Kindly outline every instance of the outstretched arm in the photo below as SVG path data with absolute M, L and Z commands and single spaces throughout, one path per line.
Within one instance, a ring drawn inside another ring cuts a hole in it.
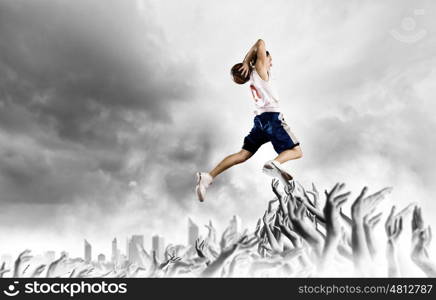
M 341 184 L 337 183 L 330 192 L 325 191 L 326 199 L 324 210 L 324 214 L 326 219 L 326 228 L 327 236 L 323 251 L 323 258 L 322 263 L 323 265 L 333 259 L 341 237 L 341 230 L 342 226 L 340 222 L 340 209 L 342 205 L 346 202 L 351 192 L 340 193 L 345 186 L 345 184 Z
M 388 238 L 386 252 L 386 256 L 388 264 L 388 277 L 400 277 L 400 270 L 398 262 L 397 251 L 397 242 L 400 235 L 402 231 L 403 223 L 401 215 L 399 217 L 395 215 L 395 206 L 392 206 L 391 212 L 386 221 L 385 226 L 385 230 Z
M 412 250 L 411 257 L 413 262 L 429 277 L 436 277 L 436 265 L 430 260 L 428 252 L 432 236 L 431 231 L 431 227 L 429 226 L 426 228 L 424 225 L 421 208 L 415 207 L 413 214 L 412 225 Z
M 371 258 L 368 247 L 364 227 L 364 217 L 373 213 L 374 211 L 387 194 L 391 192 L 392 188 L 385 188 L 369 196 L 366 197 L 367 187 L 364 187 L 360 194 L 351 206 L 352 218 L 352 241 L 353 255 L 355 266 L 358 271 L 364 271 L 365 262 L 370 261 Z
M 266 211 L 264 216 L 263 219 L 268 240 L 271 247 L 274 253 L 280 253 L 283 251 L 282 250 L 275 237 L 270 227 L 272 222 L 272 220 L 274 217 L 274 213 L 268 213 L 268 211 Z
M 243 64 L 241 68 L 239 69 L 246 78 L 249 74 L 250 72 L 250 62 L 252 62 L 254 58 L 257 58 L 256 63 L 256 69 L 259 73 L 259 74 L 263 79 L 264 75 L 260 73 L 265 73 L 267 79 L 267 77 L 268 77 L 266 69 L 266 57 L 265 42 L 260 39 L 256 41 L 256 42 L 250 49 L 246 55 L 242 63 Z

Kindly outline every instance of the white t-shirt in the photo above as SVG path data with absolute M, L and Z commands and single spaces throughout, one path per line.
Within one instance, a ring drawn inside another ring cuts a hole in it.
M 250 75 L 249 85 L 255 104 L 256 109 L 254 114 L 260 114 L 264 112 L 280 112 L 279 105 L 279 100 L 276 91 L 272 88 L 271 75 L 270 73 L 268 81 L 263 80 L 254 68 Z

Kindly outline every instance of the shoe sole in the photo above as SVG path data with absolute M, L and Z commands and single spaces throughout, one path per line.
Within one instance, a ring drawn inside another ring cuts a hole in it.
M 271 165 L 275 168 L 265 168 L 265 165 L 262 169 L 264 173 L 270 176 L 275 177 L 281 177 L 287 181 L 289 181 L 293 180 L 293 176 L 291 175 L 287 172 L 278 167 L 274 162 L 271 162 Z M 277 176 L 278 175 L 280 176 Z
M 199 173 L 195 174 L 197 175 L 197 179 L 196 192 L 198 199 L 200 202 L 204 202 L 204 198 L 200 190 L 200 188 L 201 174 Z

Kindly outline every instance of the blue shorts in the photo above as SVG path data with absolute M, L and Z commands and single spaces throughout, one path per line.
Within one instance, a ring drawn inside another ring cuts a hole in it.
M 262 145 L 268 142 L 271 142 L 275 151 L 279 154 L 284 151 L 300 145 L 300 143 L 290 130 L 284 119 L 282 114 L 278 112 L 265 112 L 254 117 L 254 125 L 249 134 L 244 139 L 244 143 L 242 148 L 254 154 Z

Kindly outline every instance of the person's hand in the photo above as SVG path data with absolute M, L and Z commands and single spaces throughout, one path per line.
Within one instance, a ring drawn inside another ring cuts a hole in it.
M 249 248 L 257 243 L 257 237 L 255 240 L 249 239 L 245 232 L 241 234 L 238 238 L 236 233 L 231 231 L 229 226 L 223 233 L 220 244 L 222 250 L 218 257 L 203 270 L 200 275 L 206 277 L 210 277 L 218 274 L 220 270 L 228 258 L 240 248 Z
M 338 246 L 338 253 L 343 257 L 351 261 L 353 260 L 351 246 L 351 242 L 347 233 L 344 229 L 341 236 L 341 240 Z
M 94 271 L 94 267 L 90 266 L 85 266 L 80 271 L 76 272 L 76 278 L 86 278 L 91 277 L 90 274 Z
M 270 256 L 270 255 L 272 252 L 272 250 L 269 244 L 269 241 L 267 235 L 265 235 L 260 241 L 258 245 L 258 252 L 261 256 L 262 257 Z
M 302 240 L 300 236 L 293 230 L 291 222 L 289 220 L 289 215 L 285 215 L 285 217 L 282 216 L 282 214 L 277 214 L 277 223 L 280 228 L 282 233 L 289 239 L 292 245 L 296 248 L 301 248 L 302 246 Z
M 429 225 L 426 229 L 424 226 L 424 222 L 422 216 L 421 208 L 415 207 L 413 214 L 412 225 L 412 247 L 411 258 L 414 263 L 429 277 L 436 277 L 436 264 L 429 258 L 428 248 L 430 245 L 432 237 L 431 227 Z
M 158 266 L 158 269 L 161 270 L 165 270 L 172 264 L 177 262 L 181 260 L 181 258 L 175 255 L 170 255 L 170 257 L 164 262 Z
M 292 226 L 289 220 L 289 214 L 285 214 L 281 211 L 282 212 L 278 212 L 276 216 L 276 223 L 282 231 L 284 227 L 285 228 Z
M 252 234 L 249 236 L 244 233 L 241 237 L 238 242 L 238 249 L 245 250 L 249 250 L 255 246 L 259 243 L 259 239 L 254 235 Z
M 379 222 L 380 221 L 383 214 L 381 211 L 380 213 L 373 215 L 367 215 L 365 216 L 363 221 L 364 225 L 365 228 L 371 231 L 373 231 L 375 227 Z
M 429 259 L 428 248 L 431 242 L 432 236 L 431 227 L 429 226 L 425 228 L 423 219 L 422 214 L 421 208 L 416 206 L 413 212 L 412 225 L 412 249 L 411 258 L 415 263 L 419 263 L 425 261 Z
M 134 264 L 130 265 L 127 271 L 126 277 L 128 278 L 132 278 L 139 277 L 138 274 L 141 271 L 146 271 L 145 268 L 141 267 L 137 265 L 132 265 Z
M 416 206 L 415 206 L 413 211 L 412 224 L 412 232 L 424 229 L 424 223 L 422 215 L 422 211 L 420 207 Z
M 13 277 L 17 278 L 20 277 L 21 273 L 21 268 L 23 264 L 30 260 L 33 256 L 32 255 L 28 255 L 30 254 L 30 250 L 26 249 L 25 251 L 21 252 L 15 261 L 14 266 L 14 272 Z
M 323 254 L 323 259 L 320 265 L 320 269 L 324 268 L 326 264 L 332 261 L 340 240 L 343 231 L 342 226 L 340 220 L 341 219 L 340 210 L 342 206 L 347 200 L 351 192 L 342 192 L 346 184 L 341 184 L 337 183 L 330 192 L 325 191 L 326 200 L 325 205 L 323 211 L 325 217 L 326 231 L 326 241 L 324 245 Z
M 277 203 L 278 199 L 273 199 L 269 201 L 268 204 L 268 210 L 266 210 L 270 213 L 273 212 L 274 208 L 273 207 L 276 201 Z
M 223 251 L 233 244 L 235 239 L 237 238 L 237 233 L 232 230 L 232 228 L 228 227 L 224 230 L 224 231 L 221 237 L 220 244 L 221 251 Z
M 327 235 L 330 238 L 340 238 L 341 231 L 340 214 L 340 210 L 343 204 L 347 201 L 348 197 L 351 193 L 351 192 L 340 193 L 346 185 L 343 183 L 341 184 L 337 183 L 330 192 L 325 191 L 326 201 L 323 212 L 326 220 L 326 225 Z
M 215 228 L 213 225 L 211 220 L 210 220 L 208 225 L 205 225 L 205 226 L 208 230 L 208 234 L 206 239 L 205 240 L 207 247 L 206 247 L 210 254 L 215 258 L 218 256 L 219 250 L 219 246 L 217 242 L 217 233 Z
M 107 272 L 100 275 L 99 277 L 106 278 L 110 278 L 112 277 L 111 274 L 116 272 L 112 269 L 113 270 L 107 271 Z
M 0 278 L 3 278 L 4 274 L 10 271 L 10 269 L 6 269 L 6 262 L 3 262 L 0 268 Z
M 319 193 L 314 183 L 312 183 L 312 189 L 311 191 L 309 190 L 306 191 L 307 193 L 313 196 L 313 203 L 316 209 L 321 210 L 320 200 Z
M 391 193 L 392 189 L 391 187 L 385 188 L 369 196 L 365 196 L 367 192 L 368 188 L 364 187 L 358 197 L 354 202 L 351 207 L 352 217 L 353 222 L 359 222 L 359 224 L 362 224 L 364 215 L 372 214 L 377 207 L 385 197 L 387 194 Z
M 352 242 L 353 258 L 356 269 L 361 275 L 367 272 L 367 264 L 371 257 L 368 246 L 367 240 L 367 236 L 365 233 L 364 224 L 364 217 L 367 215 L 371 215 L 387 194 L 391 192 L 393 188 L 385 188 L 371 195 L 367 196 L 366 195 L 368 188 L 364 187 L 359 195 L 351 206 L 352 224 Z
M 282 247 L 278 242 L 276 237 L 271 229 L 271 227 L 275 217 L 275 212 L 270 212 L 267 210 L 264 215 L 263 217 L 263 221 L 265 225 L 264 227 L 265 229 L 267 239 L 273 253 L 278 253 L 282 251 Z
M 216 236 L 216 230 L 213 225 L 211 220 L 210 220 L 208 225 L 205 225 L 205 226 L 208 230 L 208 234 L 207 239 L 208 243 L 214 243 L 214 245 L 217 241 Z
M 429 259 L 428 248 L 430 244 L 432 239 L 432 235 L 431 228 L 429 225 L 426 229 L 419 229 L 414 231 L 412 237 L 412 251 L 411 256 L 413 261 L 417 262 L 421 262 Z
M 280 181 L 278 179 L 274 178 L 273 180 L 272 178 L 271 187 L 272 189 L 277 198 L 278 199 L 282 198 L 282 196 L 280 192 L 278 190 L 278 186 Z
M 56 269 L 60 263 L 64 261 L 66 259 L 66 255 L 64 254 L 62 254 L 59 259 L 55 260 L 51 263 L 50 263 L 48 268 L 47 270 L 47 274 L 46 276 L 50 278 L 51 277 L 55 277 L 55 273 Z
M 76 267 L 75 266 L 73 270 L 70 274 L 69 277 L 72 278 L 84 278 L 91 277 L 90 274 L 94 271 L 94 267 L 90 265 L 83 265 L 83 264 Z M 57 275 L 56 277 L 58 277 Z
M 205 240 L 203 240 L 201 241 L 198 237 L 195 243 L 195 248 L 198 256 L 202 258 L 206 258 L 205 249 L 207 248 L 207 244 Z
M 306 207 L 302 202 L 298 203 L 293 207 L 292 201 L 288 201 L 288 205 L 289 219 L 291 220 L 294 230 L 313 247 L 317 254 L 320 256 L 323 246 L 324 241 L 323 238 L 315 228 L 313 223 L 307 221 L 307 217 L 306 211 L 307 213 Z
M 367 244 L 369 252 L 372 258 L 375 258 L 377 254 L 377 248 L 374 243 L 374 237 L 373 235 L 375 226 L 379 223 L 381 219 L 382 213 L 377 213 L 379 214 L 371 215 L 365 215 L 363 219 L 363 225 Z
M 287 195 L 292 195 L 295 190 L 296 186 L 294 181 L 290 181 L 286 186 L 285 184 L 284 190 Z
M 32 273 L 30 277 L 33 278 L 38 277 L 45 269 L 46 265 L 45 264 L 41 264 L 43 265 L 38 266 Z
M 394 245 L 396 244 L 401 233 L 403 228 L 403 218 L 400 216 L 395 216 L 395 211 L 396 207 L 394 205 L 391 210 L 390 214 L 387 219 L 385 225 L 385 229 L 388 239 L 388 243 Z
M 321 208 L 315 206 L 314 202 L 311 200 L 307 193 L 305 188 L 298 182 L 297 183 L 297 192 L 295 196 L 296 201 L 301 201 L 306 207 L 309 212 L 313 215 L 320 221 L 323 223 L 325 222 L 325 217 L 323 213 Z
M 392 206 L 391 212 L 386 220 L 385 225 L 385 231 L 388 239 L 387 243 L 386 252 L 386 257 L 388 264 L 388 277 L 400 277 L 400 270 L 398 262 L 396 247 L 397 242 L 400 235 L 403 229 L 403 217 L 401 213 L 396 215 L 395 212 L 396 207 Z
M 258 219 L 254 233 L 259 239 L 263 236 L 262 235 L 261 232 L 262 234 L 263 228 L 262 219 Z
M 272 225 L 271 224 L 273 221 L 275 217 L 275 213 L 268 210 L 266 211 L 265 212 L 265 213 L 263 217 L 263 221 L 266 226 Z
M 417 205 L 417 203 L 416 202 L 412 202 L 409 204 L 399 212 L 396 215 L 396 217 L 402 217 L 404 221 L 412 212 L 413 214 L 414 209 Z
M 279 180 L 274 178 L 272 181 L 271 186 L 273 191 L 280 203 L 280 207 L 286 215 L 288 213 L 287 210 L 286 202 L 288 201 L 289 196 L 283 197 L 283 196 L 278 190 Z
M 222 256 L 227 257 L 234 253 L 236 250 L 241 249 L 245 249 L 253 247 L 257 242 L 257 238 L 254 237 L 254 239 L 249 239 L 246 233 L 246 231 L 244 231 L 239 237 L 239 239 L 237 236 L 235 241 L 233 237 L 229 240 L 231 241 L 229 244 L 221 253 Z
M 243 62 L 241 67 L 238 69 L 245 78 L 247 78 L 250 72 L 250 67 L 248 63 L 247 62 Z

